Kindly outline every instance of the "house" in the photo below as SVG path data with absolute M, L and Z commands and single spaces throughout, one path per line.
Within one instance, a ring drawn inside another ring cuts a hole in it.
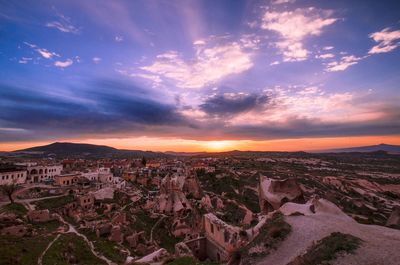
M 240 228 L 228 224 L 221 220 L 212 213 L 208 213 L 203 216 L 203 222 L 205 234 L 207 241 L 207 256 L 211 259 L 218 262 L 227 261 L 230 257 L 243 243 L 240 237 Z
M 78 173 L 73 173 L 69 174 L 65 174 L 61 175 L 55 177 L 55 185 L 62 186 L 66 186 L 75 185 L 77 182 L 80 176 L 80 174 Z
M 81 195 L 77 196 L 77 202 L 79 206 L 83 209 L 91 209 L 93 207 L 94 203 L 94 196 L 93 194 L 89 194 L 87 195 Z
M 27 173 L 26 169 L 20 166 L 13 165 L 9 164 L 2 164 L 4 165 L 0 165 L 0 185 L 8 185 L 13 183 L 18 184 L 22 184 L 26 182 L 27 177 Z
M 20 165 L 27 165 L 27 182 L 30 183 L 34 183 L 43 182 L 47 180 L 53 179 L 54 180 L 56 176 L 60 175 L 63 169 L 63 166 L 61 165 L 56 164 L 52 165 L 39 165 L 36 163 L 29 162 L 25 163 L 17 163 Z

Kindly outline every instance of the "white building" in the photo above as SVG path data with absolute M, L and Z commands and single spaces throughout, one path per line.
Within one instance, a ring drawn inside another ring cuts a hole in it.
M 105 183 L 112 183 L 114 178 L 109 168 L 99 168 L 98 170 L 82 173 L 81 174 L 81 175 L 91 181 Z
M 61 165 L 39 165 L 31 163 L 30 162 L 27 166 L 27 182 L 29 183 L 33 183 L 42 182 L 50 179 L 54 180 L 55 176 L 56 176 L 60 175 L 63 168 L 63 166 Z
M 18 184 L 22 184 L 26 182 L 27 174 L 26 170 L 22 168 L 14 167 L 10 167 L 8 168 L 4 168 L 0 169 L 0 185 L 8 185 L 13 183 Z

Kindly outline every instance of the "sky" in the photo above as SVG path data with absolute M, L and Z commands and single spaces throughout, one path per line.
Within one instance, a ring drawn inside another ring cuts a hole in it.
M 384 143 L 400 145 L 400 1 L 391 1 L 344 0 L 330 1 L 275 0 L 269 1 L 180 0 L 106 1 L 99 0 L 31 1 L 0 1 L 0 150 L 7 151 L 59 141 L 82 142 L 110 145 L 119 148 L 161 151 L 286 150 L 312 150 Z

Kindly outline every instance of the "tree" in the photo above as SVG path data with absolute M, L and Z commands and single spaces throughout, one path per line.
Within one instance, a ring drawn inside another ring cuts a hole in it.
M 144 167 L 146 166 L 147 162 L 145 157 L 143 157 L 141 162 Z
M 12 203 L 14 203 L 14 200 L 12 196 L 14 192 L 18 189 L 18 185 L 15 183 L 10 183 L 12 184 L 7 184 L 0 186 L 1 190 L 3 193 L 3 194 L 7 196 L 11 202 Z

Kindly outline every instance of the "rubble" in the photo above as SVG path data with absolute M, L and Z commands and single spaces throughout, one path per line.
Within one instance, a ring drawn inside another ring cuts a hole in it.
M 176 256 L 181 257 L 187 256 L 192 257 L 194 256 L 192 251 L 185 243 L 181 242 L 175 245 L 175 254 Z

